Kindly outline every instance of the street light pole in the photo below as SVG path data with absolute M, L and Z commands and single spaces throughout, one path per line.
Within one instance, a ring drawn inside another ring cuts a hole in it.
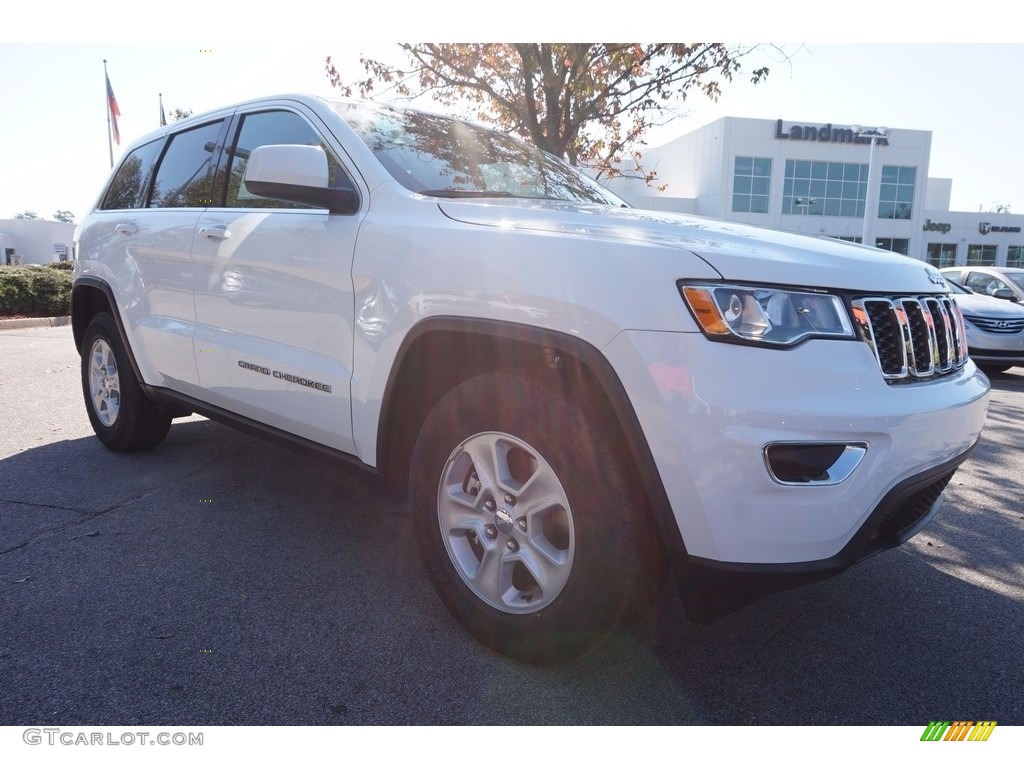
M 793 205 L 801 209 L 801 215 L 807 215 L 810 207 L 816 204 L 816 198 L 809 198 L 805 199 L 801 198 L 797 198 L 793 200 Z
M 862 243 L 871 247 L 875 247 L 873 232 L 874 221 L 877 217 L 880 194 L 880 183 L 877 178 L 878 174 L 875 165 L 875 150 L 878 140 L 887 138 L 888 134 L 886 128 L 864 129 L 854 126 L 854 130 L 858 138 L 866 138 L 870 139 L 869 164 L 862 235 Z

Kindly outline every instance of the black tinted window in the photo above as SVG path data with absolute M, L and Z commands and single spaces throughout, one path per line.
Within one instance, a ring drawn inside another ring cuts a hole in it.
M 176 134 L 172 138 L 157 170 L 149 207 L 209 207 L 212 203 L 212 163 L 217 148 L 216 143 L 222 127 L 222 120 Z
M 108 210 L 140 208 L 145 207 L 145 196 L 146 186 L 153 164 L 162 145 L 162 140 L 156 140 L 132 151 L 122 162 L 110 184 L 101 204 L 101 209 Z
M 250 153 L 259 146 L 284 144 L 318 146 L 322 147 L 327 155 L 328 163 L 328 183 L 331 188 L 352 188 L 337 160 L 318 134 L 299 114 L 286 111 L 269 111 L 245 115 L 241 123 L 237 139 L 229 153 L 230 161 L 228 180 L 227 207 L 292 208 L 306 208 L 311 206 L 290 203 L 258 196 L 249 191 L 242 180 Z

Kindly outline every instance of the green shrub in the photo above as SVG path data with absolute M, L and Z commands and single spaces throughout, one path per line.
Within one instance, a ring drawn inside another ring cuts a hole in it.
M 10 266 L 0 266 L 0 316 L 9 316 L 13 315 L 47 317 L 68 315 L 70 311 L 70 292 L 73 275 L 72 271 L 59 262 L 45 267 L 33 266 L 18 267 Z
M 62 271 L 72 272 L 74 268 L 74 262 L 70 261 L 57 261 L 45 265 L 47 268 Z

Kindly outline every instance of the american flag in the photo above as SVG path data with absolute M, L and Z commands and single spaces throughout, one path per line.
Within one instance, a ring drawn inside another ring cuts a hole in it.
M 106 84 L 108 107 L 111 118 L 113 141 L 119 145 L 120 141 L 120 137 L 117 119 L 120 115 L 119 109 L 108 75 L 106 78 Z

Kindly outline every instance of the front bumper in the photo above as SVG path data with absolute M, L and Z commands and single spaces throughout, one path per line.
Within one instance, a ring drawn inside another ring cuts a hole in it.
M 967 332 L 968 348 L 971 359 L 978 363 L 1009 365 L 1024 365 L 1024 333 L 1000 334 L 986 332 L 972 325 L 968 319 L 967 324 Z
M 972 361 L 951 375 L 911 384 L 887 385 L 867 344 L 857 341 L 810 341 L 793 349 L 778 350 L 711 342 L 698 333 L 622 332 L 604 351 L 622 379 L 648 443 L 671 510 L 656 510 L 690 620 L 713 621 L 765 594 L 830 578 L 864 558 L 905 542 L 928 523 L 941 507 L 943 489 L 978 441 L 987 413 L 989 382 Z M 780 444 L 852 444 L 864 449 L 858 464 L 837 482 L 785 483 L 768 470 L 766 446 Z
M 923 477 L 928 487 L 956 468 L 979 438 L 987 411 L 988 381 L 970 361 L 958 372 L 928 382 L 887 385 L 868 346 L 862 342 L 813 340 L 792 349 L 780 350 L 711 342 L 699 334 L 632 331 L 619 334 L 604 351 L 623 381 L 648 442 L 681 539 L 677 552 L 703 567 L 802 571 L 831 570 L 859 559 L 851 550 L 868 554 L 900 540 L 874 522 Z M 867 446 L 863 458 L 850 475 L 837 484 L 784 485 L 771 477 L 763 449 L 773 443 L 847 443 Z
M 860 561 L 906 542 L 926 526 L 938 512 L 943 503 L 943 491 L 958 467 L 975 450 L 973 445 L 969 450 L 940 466 L 902 482 L 890 491 L 847 545 L 835 556 L 819 561 L 771 565 L 727 563 L 685 556 L 675 557 L 673 566 L 688 618 L 694 621 L 708 623 L 717 620 L 765 595 L 814 583 L 833 577 Z

